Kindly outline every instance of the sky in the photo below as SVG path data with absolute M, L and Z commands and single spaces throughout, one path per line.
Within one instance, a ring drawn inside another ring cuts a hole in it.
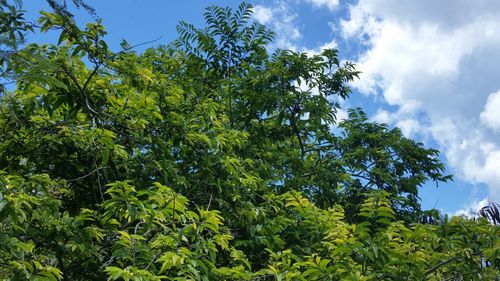
M 254 20 L 265 24 L 276 32 L 276 37 L 270 48 L 282 48 L 314 54 L 324 48 L 338 48 L 342 59 L 354 62 L 362 73 L 359 80 L 352 83 L 353 94 L 343 105 L 347 107 L 361 106 L 372 120 L 399 127 L 406 136 L 441 151 L 441 159 L 447 166 L 447 172 L 454 175 L 453 183 L 439 184 L 429 183 L 419 191 L 425 209 L 436 208 L 448 214 L 462 214 L 471 209 L 476 210 L 490 201 L 500 202 L 500 1 L 488 0 L 358 0 L 345 1 L 341 0 L 259 0 L 246 2 L 254 4 Z M 153 43 L 142 48 L 168 43 L 176 38 L 175 27 L 181 19 L 202 28 L 204 8 L 213 5 L 237 7 L 238 1 L 185 0 L 181 1 L 149 0 L 86 0 L 88 4 L 96 9 L 108 32 L 108 43 L 118 52 L 120 39 L 125 39 L 132 45 L 161 38 Z M 24 0 L 24 6 L 29 18 L 35 19 L 38 11 L 48 8 L 43 0 Z M 84 12 L 72 9 L 80 23 L 91 21 L 92 17 Z M 53 36 L 33 36 L 30 40 L 55 42 Z

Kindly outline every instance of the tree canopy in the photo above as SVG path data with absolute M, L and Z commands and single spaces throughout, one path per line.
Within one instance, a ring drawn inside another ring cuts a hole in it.
M 268 49 L 274 35 L 268 28 L 252 20 L 252 6 L 244 3 L 235 9 L 212 6 L 205 11 L 206 27 L 199 28 L 181 21 L 177 41 L 138 53 L 124 40 L 120 52 L 112 52 L 105 40 L 106 31 L 99 19 L 80 29 L 63 4 L 50 0 L 53 12 L 42 12 L 37 25 L 26 21 L 17 4 L 1 0 L 1 83 L 14 83 L 14 87 L 1 87 L 0 108 L 0 280 L 495 280 L 500 268 L 500 243 L 498 226 L 485 219 L 451 218 L 434 210 L 421 210 L 418 193 L 424 183 L 451 181 L 437 151 L 404 136 L 399 129 L 370 121 L 361 108 L 349 108 L 347 120 L 336 118 L 342 100 L 350 97 L 349 83 L 359 76 L 354 64 L 341 61 L 337 49 L 326 49 L 317 54 Z M 59 30 L 59 42 L 45 45 L 24 41 L 26 32 L 43 32 Z M 82 1 L 74 1 L 89 11 L 94 10 Z

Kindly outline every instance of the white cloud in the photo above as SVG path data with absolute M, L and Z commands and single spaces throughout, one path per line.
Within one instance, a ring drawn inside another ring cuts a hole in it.
M 341 109 L 337 109 L 336 116 L 337 123 L 341 122 L 348 119 L 348 112 L 346 110 L 339 108 Z
M 489 95 L 483 111 L 481 112 L 480 117 L 483 124 L 490 128 L 494 130 L 500 130 L 500 90 L 496 92 Z
M 297 4 L 299 2 L 280 0 L 275 0 L 267 5 L 255 5 L 253 9 L 253 18 L 262 24 L 267 25 L 270 29 L 274 31 L 276 35 L 274 40 L 271 45 L 271 49 L 277 48 L 286 49 L 294 51 L 306 52 L 310 55 L 314 55 L 318 54 L 325 49 L 337 48 L 337 43 L 334 39 L 322 44 L 316 48 L 311 49 L 305 48 L 301 45 L 302 34 L 300 30 L 300 25 L 297 12 L 293 4 Z M 302 0 L 312 4 L 318 7 L 326 7 L 332 10 L 337 7 L 339 3 L 338 0 Z
M 372 117 L 372 121 L 379 123 L 392 123 L 393 121 L 393 114 L 390 112 L 386 110 L 379 109 L 375 115 L 375 116 Z
M 421 127 L 420 122 L 415 119 L 406 119 L 398 121 L 395 125 L 401 130 L 401 131 L 404 136 L 409 137 L 410 137 L 420 130 L 421 130 L 422 125 Z
M 305 1 L 310 3 L 317 7 L 321 8 L 322 7 L 326 7 L 331 10 L 332 10 L 336 9 L 339 4 L 339 1 L 337 0 L 305 0 Z
M 268 24 L 272 18 L 272 11 L 270 8 L 263 6 L 259 5 L 255 5 L 253 9 L 253 15 L 256 20 L 262 24 Z
M 472 202 L 473 203 L 469 204 L 462 209 L 457 210 L 454 214 L 451 215 L 455 216 L 464 216 L 472 218 L 473 217 L 477 217 L 480 209 L 485 206 L 490 202 L 486 198 L 481 200 Z
M 318 55 L 319 54 L 323 51 L 327 49 L 336 49 L 337 47 L 337 42 L 334 40 L 331 41 L 326 43 L 325 43 L 314 49 L 312 49 L 302 48 L 301 51 L 306 53 L 310 56 Z
M 470 1 L 466 0 L 446 1 L 423 0 L 419 1 L 378 0 L 360 0 L 357 4 L 350 6 L 349 19 L 340 22 L 340 26 L 345 39 L 363 43 L 367 50 L 358 57 L 357 65 L 362 74 L 354 85 L 359 91 L 385 100 L 388 104 L 396 107 L 396 111 L 380 110 L 372 119 L 399 125 L 405 135 L 417 135 L 422 138 L 431 138 L 436 141 L 457 176 L 472 183 L 485 183 L 489 188 L 492 201 L 500 201 L 500 79 L 500 51 L 500 1 Z
M 278 48 L 294 50 L 298 50 L 297 43 L 302 37 L 302 35 L 296 23 L 297 14 L 291 11 L 291 9 L 286 1 L 276 0 L 270 6 L 256 5 L 254 7 L 254 13 L 253 17 L 262 24 L 265 24 L 274 31 L 276 35 L 271 48 Z

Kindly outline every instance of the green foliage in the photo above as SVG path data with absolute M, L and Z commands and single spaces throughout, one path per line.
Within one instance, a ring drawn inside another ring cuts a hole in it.
M 340 101 L 349 97 L 348 83 L 359 76 L 353 64 L 340 62 L 337 50 L 325 50 L 315 55 L 284 50 L 268 53 L 267 46 L 274 34 L 264 26 L 251 21 L 251 5 L 242 4 L 235 10 L 213 6 L 205 11 L 207 26 L 202 30 L 184 22 L 178 26 L 179 39 L 169 45 L 149 49 L 138 55 L 124 40 L 122 52 L 110 52 L 104 38 L 106 33 L 100 21 L 79 28 L 60 2 L 52 1 L 56 13 L 42 12 L 38 31 L 61 30 L 57 44 L 24 46 L 3 62 L 16 84 L 15 89 L 2 95 L 0 101 L 0 279 L 7 280 L 458 280 L 494 280 L 500 267 L 498 229 L 484 219 L 474 220 L 442 217 L 435 211 L 421 211 L 418 200 L 418 188 L 428 181 L 442 182 L 450 180 L 435 151 L 404 137 L 399 130 L 369 121 L 361 109 L 349 109 L 349 118 L 338 123 L 336 116 Z M 15 21 L 2 23 L 2 36 L 15 32 L 11 44 L 20 42 L 18 30 L 29 31 L 20 15 Z
M 9 62 L 12 58 L 16 57 L 18 49 L 25 41 L 26 32 L 33 31 L 33 25 L 25 21 L 24 16 L 24 11 L 20 9 L 20 1 L 15 1 L 13 2 L 5 0 L 1 0 L 0 3 L 0 95 L 4 92 L 6 84 L 14 83 L 16 76 Z

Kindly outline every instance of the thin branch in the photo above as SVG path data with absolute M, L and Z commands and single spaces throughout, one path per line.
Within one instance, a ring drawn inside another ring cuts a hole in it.
M 163 38 L 163 36 L 159 36 L 159 37 L 153 40 L 148 41 L 136 44 L 122 50 L 112 55 L 110 58 L 111 59 L 115 58 L 118 55 L 124 53 L 133 49 L 140 46 L 153 43 L 157 41 L 158 41 Z
M 65 73 L 65 74 L 69 76 L 69 77 L 74 83 L 77 87 L 79 91 L 80 91 L 83 95 L 84 91 L 77 79 L 74 76 L 65 65 L 66 64 L 61 64 L 61 68 Z
M 437 264 L 425 272 L 424 274 L 427 275 L 438 269 L 440 267 L 455 261 L 461 258 L 462 257 L 453 257 L 453 258 L 443 261 Z M 471 254 L 471 256 L 477 256 L 482 254 L 481 250 L 480 252 L 476 252 Z
M 206 210 L 208 211 L 210 208 L 212 200 L 212 196 L 213 197 L 211 193 L 210 196 L 208 204 Z
M 95 169 L 89 173 L 80 177 L 73 179 L 67 180 L 67 182 L 72 182 L 80 180 L 90 176 L 96 172 L 99 172 L 97 171 L 105 169 L 110 168 L 106 166 L 104 167 L 99 167 Z
M 134 235 L 136 235 L 138 230 L 139 226 L 145 222 L 141 220 L 135 225 L 134 230 Z
M 89 83 L 92 78 L 97 72 L 100 67 L 101 64 L 100 63 L 96 63 L 95 67 L 93 71 L 87 79 L 84 84 L 82 88 L 82 91 L 86 92 L 85 91 Z
M 153 263 L 161 254 L 156 254 L 156 256 L 155 254 L 149 263 L 146 267 L 145 270 L 148 270 L 149 268 Z
M 70 79 L 71 79 L 78 89 L 83 96 L 84 98 L 83 102 L 84 102 L 86 107 L 89 111 L 95 115 L 99 116 L 99 113 L 96 111 L 90 106 L 88 98 L 84 88 L 82 88 L 82 87 L 76 78 L 69 70 L 64 64 L 61 64 L 61 68 Z
M 97 172 L 97 182 L 99 189 L 101 200 L 104 201 L 103 189 L 102 189 L 100 173 L 99 171 L 95 171 Z M 94 154 L 93 162 L 93 166 L 97 166 L 96 161 L 96 157 Z M 107 167 L 102 167 L 105 168 Z
M 300 148 L 301 154 L 301 156 L 304 156 L 305 152 L 304 144 L 301 138 L 300 133 L 297 126 L 295 122 L 295 116 L 296 116 L 293 111 L 289 106 L 288 109 L 290 112 L 291 116 L 290 121 L 292 129 L 298 140 Z

